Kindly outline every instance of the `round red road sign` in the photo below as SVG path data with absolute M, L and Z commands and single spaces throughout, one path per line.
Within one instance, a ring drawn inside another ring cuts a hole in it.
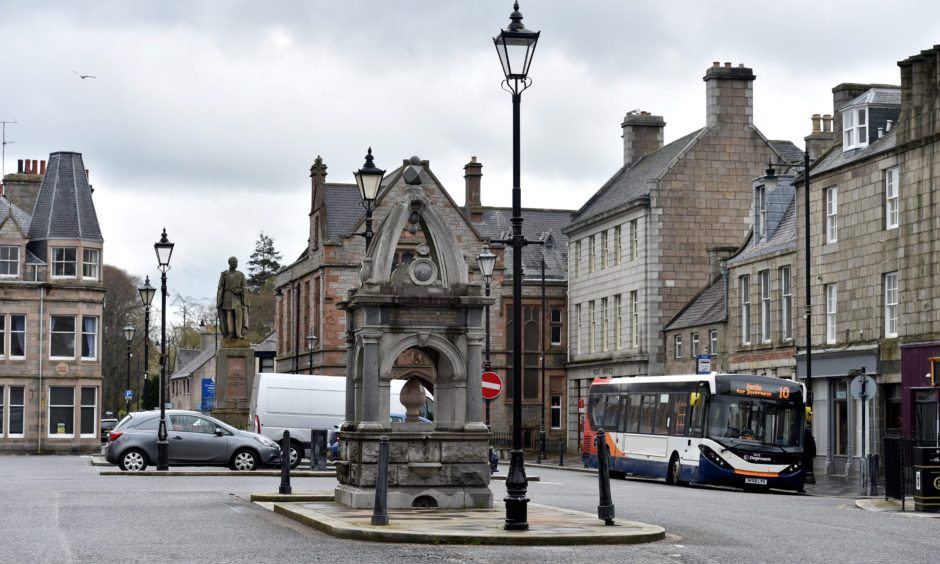
M 495 399 L 501 393 L 502 387 L 502 381 L 499 375 L 494 372 L 484 372 L 482 375 L 482 397 L 487 400 Z

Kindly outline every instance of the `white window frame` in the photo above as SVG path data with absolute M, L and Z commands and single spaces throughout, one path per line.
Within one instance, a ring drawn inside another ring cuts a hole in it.
M 636 349 L 639 348 L 639 314 L 638 291 L 630 291 L 631 301 L 631 321 L 632 325 L 631 330 L 631 342 L 632 348 Z
M 57 279 L 73 279 L 77 277 L 78 247 L 51 247 L 52 278 Z M 72 274 L 66 274 L 59 273 L 60 270 L 66 270 L 70 264 L 71 265 Z M 71 251 L 73 256 L 71 260 L 66 260 L 65 253 Z M 61 250 L 62 256 L 58 256 Z
M 4 393 L 7 394 L 4 412 L 4 430 L 6 438 L 21 438 L 25 436 L 26 418 L 26 412 L 25 408 L 26 398 L 26 386 L 22 385 L 4 385 Z M 12 411 L 14 407 L 18 407 L 22 413 L 21 420 L 22 427 L 19 433 L 11 432 Z M 21 390 L 22 394 L 22 403 L 12 404 L 12 392 L 14 388 Z M 0 402 L 6 398 L 0 397 Z
M 638 249 L 639 245 L 638 236 L 638 220 L 630 220 L 630 257 L 631 261 L 638 259 Z
M 750 324 L 750 309 L 751 305 L 750 298 L 750 275 L 742 275 L 739 279 L 740 305 L 741 307 L 741 345 L 751 345 Z
M 97 360 L 98 346 L 98 318 L 93 316 L 81 316 L 82 323 L 80 328 L 81 336 L 81 350 L 79 351 L 82 360 Z M 85 341 L 86 335 L 90 335 L 92 340 L 91 352 L 91 356 L 85 356 Z M 93 331 L 87 333 L 85 324 L 86 320 L 90 320 L 94 323 Z
M 63 315 L 51 314 L 49 318 L 49 356 L 50 360 L 74 360 L 76 355 L 76 316 L 74 315 Z M 54 335 L 68 335 L 67 331 L 54 331 L 53 318 L 72 318 L 73 326 L 71 333 L 72 351 L 72 356 L 55 356 L 53 353 L 53 340 Z
M 836 284 L 828 284 L 825 286 L 826 300 L 826 344 L 836 344 L 837 340 L 836 322 L 837 308 L 837 288 Z
M 615 341 L 615 350 L 622 350 L 623 324 L 623 318 L 622 295 L 617 293 L 614 297 L 614 305 L 616 318 Z
M 710 347 L 709 354 L 712 356 L 717 356 L 718 352 L 718 331 L 714 329 L 709 330 L 709 335 Z
M 609 265 L 609 248 L 608 239 L 610 235 L 609 231 L 605 230 L 600 234 L 601 244 L 601 268 L 606 269 Z
M 885 338 L 894 338 L 898 337 L 897 328 L 898 306 L 899 286 L 898 272 L 891 272 L 884 275 L 885 303 L 885 311 L 884 315 L 885 323 Z
M 868 130 L 869 124 L 867 107 L 858 108 L 854 108 L 843 110 L 843 150 L 849 150 L 868 146 Z
M 596 240 L 597 234 L 593 234 L 595 235 L 591 235 L 589 242 L 589 272 L 592 273 L 596 271 Z
M 582 333 L 581 328 L 582 317 L 581 314 L 582 304 L 576 304 L 574 309 L 575 321 L 574 325 L 575 327 L 575 333 L 574 337 L 575 341 L 575 352 L 580 355 L 582 351 L 581 346 L 581 337 Z
M 601 309 L 602 323 L 601 330 L 602 350 L 605 352 L 609 350 L 609 307 L 608 298 L 604 297 L 601 301 Z
M 615 247 L 614 251 L 615 255 L 615 265 L 620 265 L 622 261 L 622 225 L 618 225 L 615 229 Z
M 761 304 L 760 315 L 760 339 L 762 343 L 767 343 L 771 341 L 771 309 L 770 286 L 769 270 L 764 270 L 758 273 Z
M 674 336 L 674 359 L 682 359 L 682 335 L 678 334 Z
M 700 353 L 700 338 L 698 333 L 691 333 L 690 341 L 691 347 L 690 354 L 691 358 L 696 358 Z
M 86 280 L 99 280 L 100 264 L 100 249 L 92 248 L 83 248 L 82 253 L 82 278 Z
M 591 300 L 589 303 L 590 327 L 590 352 L 592 353 L 596 352 L 596 336 L 597 326 L 596 309 L 595 300 Z
M 550 429 L 561 429 L 563 424 L 562 417 L 561 395 L 557 394 L 552 394 L 550 397 Z M 557 426 L 555 423 L 557 413 Z
M 898 166 L 885 169 L 885 227 L 887 230 L 899 228 L 899 195 Z
M 762 185 L 755 188 L 755 239 L 760 240 L 764 239 L 767 235 L 766 230 L 766 187 Z
M 8 359 L 13 360 L 20 360 L 26 358 L 25 352 L 26 352 L 28 345 L 27 341 L 28 329 L 26 315 L 24 314 L 9 314 L 7 321 L 7 348 L 6 350 Z M 23 355 L 14 355 L 12 349 L 12 344 L 14 341 L 14 334 L 20 334 L 21 332 L 23 336 Z M 23 331 L 14 331 L 13 324 L 13 317 L 23 317 Z
M 825 190 L 826 225 L 826 239 L 827 245 L 838 241 L 838 187 L 830 187 Z
M 781 334 L 784 341 L 789 341 L 793 339 L 792 308 L 793 299 L 792 292 L 792 274 L 790 266 L 784 266 L 780 268 L 781 296 Z
M 75 406 L 76 402 L 75 393 L 76 388 L 73 386 L 48 386 L 46 389 L 48 401 L 46 411 L 47 431 L 47 437 L 51 439 L 74 439 L 76 435 L 75 422 Z M 51 412 L 54 407 L 70 407 L 72 411 L 72 433 L 65 433 L 61 434 L 52 431 L 53 422 Z M 72 402 L 70 405 L 62 404 L 52 404 L 52 388 L 63 388 L 72 390 Z
M 94 386 L 78 386 L 79 421 L 78 428 L 80 438 L 92 438 L 100 436 L 99 424 L 99 419 L 96 415 L 98 411 L 97 407 L 98 399 L 98 388 Z M 81 430 L 82 425 L 85 421 L 85 411 L 90 408 L 92 421 L 92 433 L 82 433 Z M 83 403 L 83 391 L 87 389 L 94 390 L 94 398 L 92 404 L 87 404 Z
M 580 275 L 581 268 L 582 254 L 582 245 L 583 241 L 580 240 L 575 243 L 575 276 Z
M 6 315 L 1 313 L 0 314 L 0 361 L 6 358 L 7 344 L 6 321 Z M 3 404 L 3 398 L 0 394 L 0 406 L 4 405 Z
M 19 278 L 20 251 L 20 247 L 15 245 L 0 245 L 0 266 L 5 266 L 8 270 L 12 270 L 12 272 L 3 272 L 0 268 L 0 278 Z M 15 257 L 10 255 L 15 254 Z

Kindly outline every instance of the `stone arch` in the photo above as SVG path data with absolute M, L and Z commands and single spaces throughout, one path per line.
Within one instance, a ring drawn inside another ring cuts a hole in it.
M 419 215 L 428 242 L 435 250 L 439 271 L 439 279 L 443 288 L 449 288 L 455 284 L 467 284 L 469 280 L 467 267 L 462 250 L 441 214 L 428 200 L 426 195 L 419 189 L 410 189 L 407 200 L 396 203 L 389 212 L 377 231 L 367 257 L 372 259 L 371 277 L 364 282 L 377 283 L 390 283 L 395 254 L 401 234 L 413 211 Z

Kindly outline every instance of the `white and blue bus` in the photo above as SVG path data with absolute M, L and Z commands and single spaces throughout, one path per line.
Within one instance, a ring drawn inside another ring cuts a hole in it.
M 697 375 L 595 379 L 590 389 L 582 451 L 586 466 L 597 467 L 596 432 L 603 427 L 610 455 L 609 470 L 612 477 L 631 475 L 664 478 L 669 484 L 700 483 L 759 489 L 802 490 L 804 475 L 802 461 L 805 418 L 805 386 L 796 382 L 767 376 L 713 373 Z

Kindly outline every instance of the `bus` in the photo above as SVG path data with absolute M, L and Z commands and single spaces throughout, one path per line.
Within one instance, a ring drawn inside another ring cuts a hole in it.
M 609 472 L 612 477 L 638 476 L 664 478 L 668 484 L 712 484 L 759 490 L 771 488 L 800 491 L 803 485 L 802 444 L 806 416 L 804 386 L 796 382 L 768 376 L 712 373 L 699 375 L 596 378 L 590 387 L 581 456 L 586 466 L 597 467 L 596 433 L 603 427 L 609 454 Z

